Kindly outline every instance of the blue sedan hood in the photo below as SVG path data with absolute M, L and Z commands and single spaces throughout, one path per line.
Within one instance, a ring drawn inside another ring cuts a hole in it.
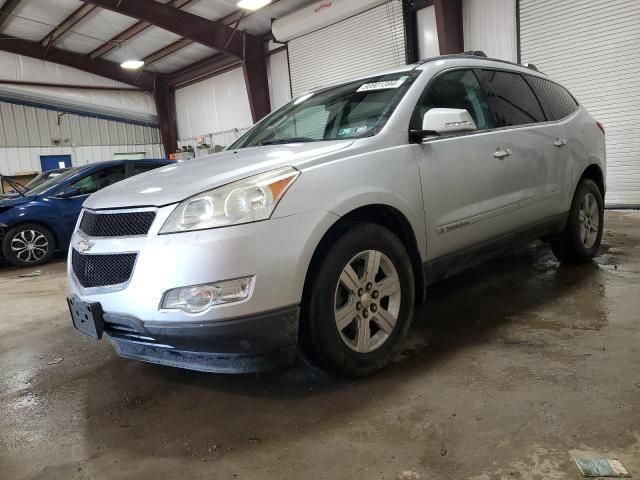
M 14 206 L 22 204 L 27 203 L 36 199 L 37 197 L 33 195 L 29 195 L 25 196 L 19 196 L 11 198 L 5 199 L 0 199 L 0 208 Z

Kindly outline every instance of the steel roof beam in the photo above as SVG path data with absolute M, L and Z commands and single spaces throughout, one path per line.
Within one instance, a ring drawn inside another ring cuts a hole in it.
M 139 21 L 138 22 L 113 37 L 108 41 L 91 52 L 89 56 L 93 59 L 97 58 L 106 54 L 122 45 L 125 41 L 129 40 L 152 26 L 151 22 Z M 178 9 L 193 1 L 191 0 L 171 0 L 165 5 Z
M 122 69 L 119 64 L 102 59 L 91 60 L 85 55 L 53 47 L 43 46 L 38 42 L 21 39 L 0 34 L 0 50 L 8 52 L 64 65 L 140 88 L 150 92 L 154 91 L 155 83 L 155 74 L 145 71 L 130 71 Z
M 96 9 L 96 6 L 85 4 L 77 9 L 42 39 L 40 43 L 45 46 L 47 45 L 51 45 L 58 39 L 70 30 L 74 26 L 89 15 L 92 12 Z

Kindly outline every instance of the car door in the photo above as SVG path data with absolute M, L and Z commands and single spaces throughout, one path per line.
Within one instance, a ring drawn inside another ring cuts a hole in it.
M 61 223 L 65 237 L 65 243 L 69 242 L 82 207 L 82 205 L 88 196 L 112 184 L 124 179 L 126 175 L 125 170 L 125 164 L 110 165 L 92 172 L 78 179 L 63 189 L 61 198 L 56 198 Z M 66 198 L 65 193 L 73 193 Z
M 418 103 L 411 121 L 411 129 L 420 129 L 422 116 L 432 108 L 446 108 L 467 109 L 479 129 L 470 133 L 427 137 L 413 148 L 418 160 L 424 199 L 428 243 L 427 248 L 427 259 L 432 260 L 484 242 L 508 231 L 512 224 L 508 210 L 510 187 L 508 183 L 510 168 L 505 161 L 494 156 L 496 148 L 492 138 L 493 119 L 478 80 L 472 69 L 456 69 L 443 72 L 430 83 Z
M 509 228 L 515 230 L 535 225 L 550 219 L 558 212 L 562 169 L 562 156 L 566 149 L 558 148 L 557 143 L 561 147 L 565 134 L 562 125 L 548 123 L 540 102 L 528 83 L 520 73 L 495 69 L 481 69 L 476 72 L 481 81 L 497 129 L 486 137 L 490 146 L 503 164 L 504 182 L 504 204 L 516 214 L 509 215 Z
M 548 123 L 541 125 L 541 131 L 546 134 L 543 148 L 553 160 L 551 170 L 555 180 L 560 184 L 561 195 L 557 207 L 557 213 L 566 212 L 574 193 L 574 182 L 570 180 L 582 172 L 574 172 L 572 157 L 585 155 L 584 147 L 576 139 L 575 122 L 569 120 L 579 107 L 578 103 L 565 88 L 547 79 L 532 75 L 524 75 L 525 78 L 534 91 L 542 106 Z

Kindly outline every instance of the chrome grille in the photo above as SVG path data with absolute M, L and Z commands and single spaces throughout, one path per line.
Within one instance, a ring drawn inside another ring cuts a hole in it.
M 119 213 L 96 213 L 84 210 L 80 224 L 79 230 L 91 237 L 106 237 L 129 236 L 146 235 L 151 227 L 156 215 L 155 211 L 146 211 Z
M 109 286 L 121 284 L 127 282 L 130 278 L 133 270 L 137 255 L 136 253 L 83 255 L 73 249 L 72 254 L 72 269 L 78 281 L 83 287 L 88 288 Z

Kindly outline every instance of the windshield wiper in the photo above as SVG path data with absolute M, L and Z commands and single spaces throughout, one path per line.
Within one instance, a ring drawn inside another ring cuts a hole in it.
M 284 144 L 293 143 L 310 142 L 314 142 L 319 140 L 305 137 L 290 137 L 292 138 L 279 139 L 275 139 L 263 141 L 258 145 L 271 145 Z
M 25 197 L 24 192 L 28 191 L 26 189 L 22 191 L 23 186 L 17 183 L 10 179 L 6 176 L 0 174 L 0 179 L 4 180 L 9 186 L 13 188 L 16 193 L 22 197 Z

